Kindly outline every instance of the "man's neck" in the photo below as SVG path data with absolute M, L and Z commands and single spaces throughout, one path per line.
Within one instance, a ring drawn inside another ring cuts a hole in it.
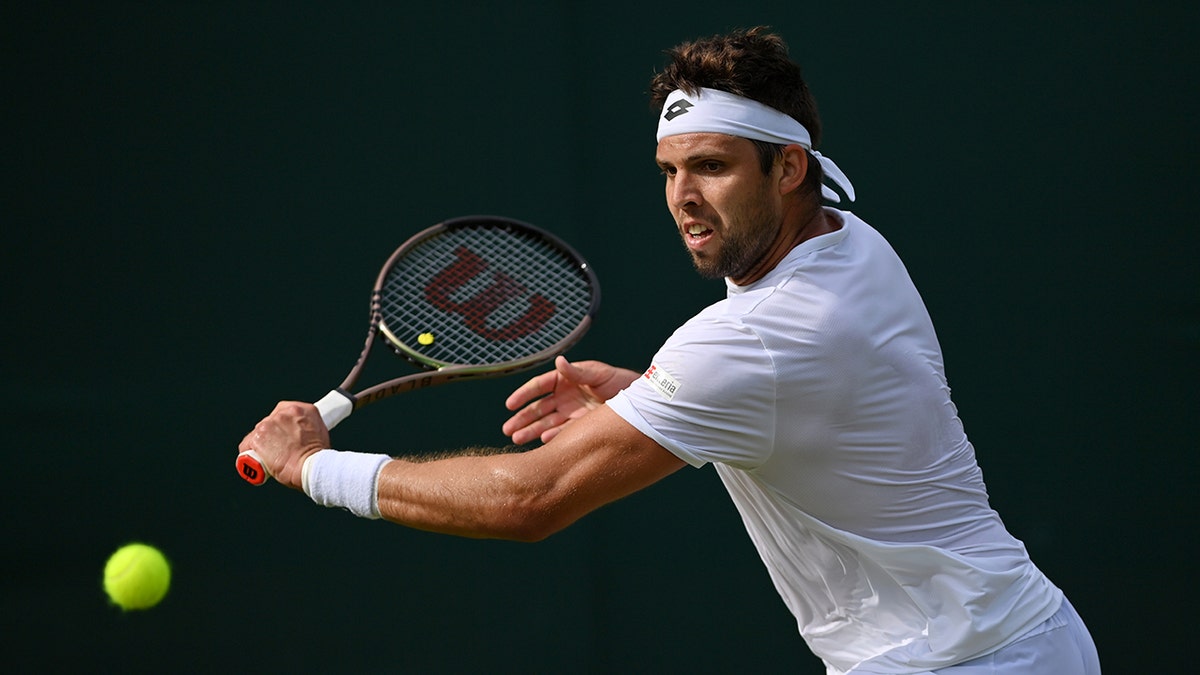
M 741 276 L 731 280 L 738 286 L 749 285 L 763 278 L 793 249 L 805 241 L 838 230 L 842 225 L 841 221 L 824 209 L 819 199 L 797 199 L 784 209 L 779 235 L 773 244 L 754 266 Z

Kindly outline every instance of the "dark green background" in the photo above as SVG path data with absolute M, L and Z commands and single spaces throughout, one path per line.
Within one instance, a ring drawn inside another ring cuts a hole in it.
M 572 355 L 641 368 L 672 328 L 724 290 L 693 275 L 663 206 L 645 85 L 668 47 L 682 40 L 764 22 L 781 31 L 804 66 L 825 118 L 825 150 L 853 179 L 861 200 L 852 208 L 887 235 L 907 262 L 937 323 L 956 400 L 984 467 L 995 507 L 1090 624 L 1108 673 L 1184 672 L 1193 662 L 1197 380 L 1200 322 L 1197 265 L 1196 3 L 1186 2 L 810 3 L 697 1 L 684 3 L 301 3 L 7 3 L 3 12 L 3 364 L 4 640 L 0 668 L 8 671 L 521 672 L 822 672 L 801 641 L 711 469 L 683 471 L 537 545 L 462 540 L 421 533 L 314 507 L 298 492 L 246 486 L 232 470 L 236 442 L 280 398 L 316 399 L 341 378 L 359 349 L 370 284 L 385 255 L 411 233 L 450 216 L 497 212 L 555 230 L 590 257 L 605 286 L 601 320 Z M 435 389 L 362 411 L 335 433 L 338 447 L 398 453 L 498 442 L 510 380 Z M 174 560 L 175 584 L 162 606 L 126 615 L 108 606 L 99 585 L 104 558 L 129 539 L 156 543 Z

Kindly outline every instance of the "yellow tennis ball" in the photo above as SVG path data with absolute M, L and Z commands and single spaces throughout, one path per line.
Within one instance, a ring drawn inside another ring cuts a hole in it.
M 160 551 L 152 546 L 140 543 L 133 543 L 121 547 L 108 559 L 104 571 L 104 588 L 113 603 L 126 610 L 148 609 L 158 604 L 169 590 L 171 572 L 169 563 Z
M 425 332 L 418 336 L 418 343 L 425 346 L 431 345 L 435 339 L 433 334 L 429 332 Z

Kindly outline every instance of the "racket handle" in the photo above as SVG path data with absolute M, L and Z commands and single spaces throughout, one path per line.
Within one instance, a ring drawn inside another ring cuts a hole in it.
M 327 428 L 332 429 L 353 412 L 353 402 L 351 398 L 340 391 L 335 389 L 314 404 Z M 251 450 L 237 455 L 236 466 L 239 475 L 252 485 L 260 486 L 266 483 L 270 478 L 271 474 L 255 451 Z
M 236 462 L 236 467 L 239 475 L 249 483 L 256 486 L 260 486 L 266 483 L 270 477 L 270 473 L 255 451 L 249 450 L 238 455 Z

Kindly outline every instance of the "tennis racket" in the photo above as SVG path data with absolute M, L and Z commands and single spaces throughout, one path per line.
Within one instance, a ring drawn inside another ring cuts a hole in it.
M 548 232 L 516 220 L 492 216 L 471 216 L 445 221 L 418 233 L 402 244 L 383 265 L 371 296 L 369 325 L 364 348 L 344 381 L 315 404 L 327 428 L 331 429 L 359 408 L 400 393 L 461 380 L 495 377 L 520 372 L 548 362 L 575 344 L 586 333 L 599 306 L 600 289 L 592 268 L 575 250 Z M 354 390 L 377 338 L 422 371 Z M 263 485 L 270 477 L 268 469 L 253 450 L 238 454 L 236 465 L 239 474 L 253 485 Z

